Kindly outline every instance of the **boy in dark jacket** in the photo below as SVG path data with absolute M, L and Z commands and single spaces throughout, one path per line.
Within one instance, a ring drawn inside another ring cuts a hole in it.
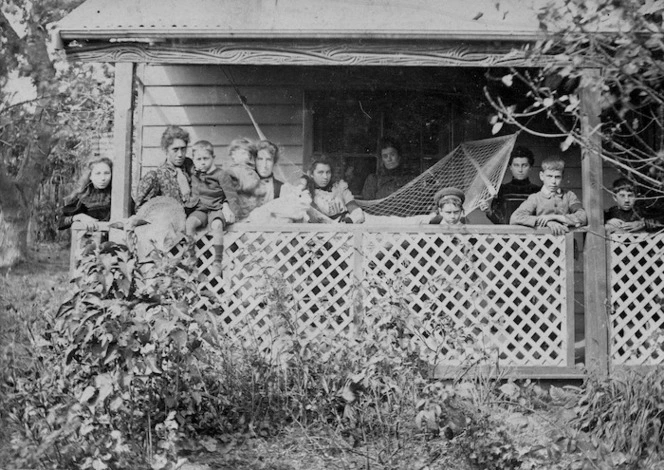
M 618 233 L 646 231 L 655 231 L 662 227 L 659 218 L 646 218 L 636 204 L 637 199 L 635 185 L 626 178 L 622 177 L 615 180 L 612 186 L 613 198 L 616 204 L 604 212 L 605 228 L 607 233 Z
M 488 199 L 480 202 L 480 210 L 484 211 L 489 219 L 495 224 L 509 224 L 510 218 L 513 212 L 527 199 L 529 195 L 540 191 L 540 186 L 532 183 L 529 179 L 529 174 L 531 169 L 534 164 L 534 156 L 530 149 L 523 147 L 516 147 L 511 154 L 509 162 L 509 168 L 512 174 L 512 180 L 500 186 L 497 196 L 489 203 Z
M 194 170 L 191 176 L 191 196 L 186 205 L 188 214 L 186 221 L 186 230 L 188 235 L 193 235 L 198 228 L 208 225 L 212 233 L 215 256 L 209 273 L 214 277 L 220 275 L 222 271 L 221 263 L 223 258 L 223 238 L 224 230 L 228 224 L 235 222 L 235 217 L 228 203 L 222 184 L 224 172 L 214 165 L 214 150 L 212 144 L 207 141 L 197 141 L 192 148 L 192 157 L 194 165 Z

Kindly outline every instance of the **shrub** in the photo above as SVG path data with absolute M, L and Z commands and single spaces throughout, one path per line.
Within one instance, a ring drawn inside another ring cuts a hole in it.
M 504 425 L 491 421 L 485 417 L 472 423 L 460 439 L 459 445 L 469 463 L 475 468 L 485 470 L 507 470 L 520 468 L 522 463 L 519 453 L 515 446 Z
M 603 380 L 592 379 L 587 382 L 584 390 L 580 390 L 574 409 L 576 416 L 572 423 L 577 429 L 588 432 L 607 449 L 604 453 L 618 452 L 627 455 L 624 460 L 636 462 L 644 458 L 664 455 L 664 428 L 662 424 L 664 420 L 664 373 L 656 369 L 644 374 L 633 372 Z
M 218 345 L 214 314 L 196 307 L 202 299 L 192 270 L 193 261 L 188 251 L 176 258 L 157 255 L 152 263 L 139 267 L 125 246 L 107 242 L 98 246 L 90 245 L 84 253 L 74 281 L 77 287 L 72 297 L 63 304 L 44 332 L 33 344 L 34 351 L 30 368 L 20 374 L 8 391 L 9 418 L 16 424 L 12 440 L 18 466 L 56 468 L 76 466 L 83 468 L 139 468 L 150 460 L 156 426 L 168 422 L 171 429 L 174 424 L 181 433 L 217 431 L 221 425 L 217 412 L 218 401 L 208 393 L 209 356 L 203 352 L 204 344 Z

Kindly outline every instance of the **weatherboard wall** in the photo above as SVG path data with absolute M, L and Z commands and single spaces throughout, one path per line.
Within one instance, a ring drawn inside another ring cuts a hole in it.
M 301 164 L 303 156 L 303 130 L 302 87 L 292 79 L 292 73 L 270 73 L 254 67 L 189 66 L 167 66 L 147 65 L 143 68 L 141 80 L 142 101 L 139 105 L 140 161 L 141 175 L 163 163 L 165 156 L 160 147 L 160 138 L 167 124 L 180 126 L 190 133 L 192 143 L 198 140 L 208 140 L 213 144 L 218 163 L 222 164 L 228 161 L 228 148 L 232 140 L 243 136 L 256 141 L 258 135 L 233 86 L 231 80 L 239 87 L 239 91 L 245 96 L 253 114 L 267 138 L 278 144 L 284 157 L 294 163 Z

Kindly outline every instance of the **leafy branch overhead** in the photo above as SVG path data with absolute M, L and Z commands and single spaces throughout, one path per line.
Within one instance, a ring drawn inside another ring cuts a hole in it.
M 560 139 L 563 152 L 575 144 L 591 152 L 596 152 L 641 186 L 661 195 L 663 191 L 664 159 L 664 42 L 664 2 L 649 0 L 565 0 L 561 2 L 549 2 L 539 13 L 540 27 L 547 34 L 527 52 L 532 62 L 546 65 L 538 69 L 512 69 L 502 77 L 494 77 L 509 93 L 501 93 L 487 88 L 484 92 L 498 114 L 491 119 L 496 133 L 503 124 L 514 125 L 528 133 Z M 584 133 L 582 129 L 591 111 L 600 114 L 601 124 Z M 600 99 L 588 100 L 583 106 L 580 97 L 583 93 L 596 94 Z M 539 124 L 544 118 L 554 123 L 554 129 L 543 130 Z M 522 99 L 510 100 L 506 95 L 517 94 L 517 89 Z
M 75 164 L 89 155 L 91 138 L 110 129 L 112 115 L 113 67 L 108 65 L 67 62 L 61 52 L 53 50 L 50 36 L 54 23 L 82 2 L 81 0 L 49 0 L 34 2 L 19 0 L 3 1 L 0 11 L 0 128 L 0 166 L 8 176 L 16 177 L 29 162 L 31 143 L 45 130 L 51 139 L 50 145 L 41 152 L 41 160 L 47 160 L 51 168 L 66 168 L 66 172 L 71 172 Z M 20 83 L 18 94 L 10 85 L 16 82 Z M 33 172 L 27 171 L 34 182 Z

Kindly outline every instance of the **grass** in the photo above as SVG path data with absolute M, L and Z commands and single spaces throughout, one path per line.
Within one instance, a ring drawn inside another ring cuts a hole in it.
M 4 372 L 14 367 L 21 368 L 21 364 L 27 359 L 29 351 L 25 350 L 30 345 L 34 332 L 39 331 L 43 326 L 46 312 L 54 310 L 65 298 L 71 287 L 68 280 L 68 244 L 40 245 L 33 250 L 28 260 L 10 269 L 0 269 L 0 368 L 4 380 L 12 380 Z M 9 461 L 7 446 L 11 439 L 8 426 L 3 422 L 0 428 L 0 463 Z

